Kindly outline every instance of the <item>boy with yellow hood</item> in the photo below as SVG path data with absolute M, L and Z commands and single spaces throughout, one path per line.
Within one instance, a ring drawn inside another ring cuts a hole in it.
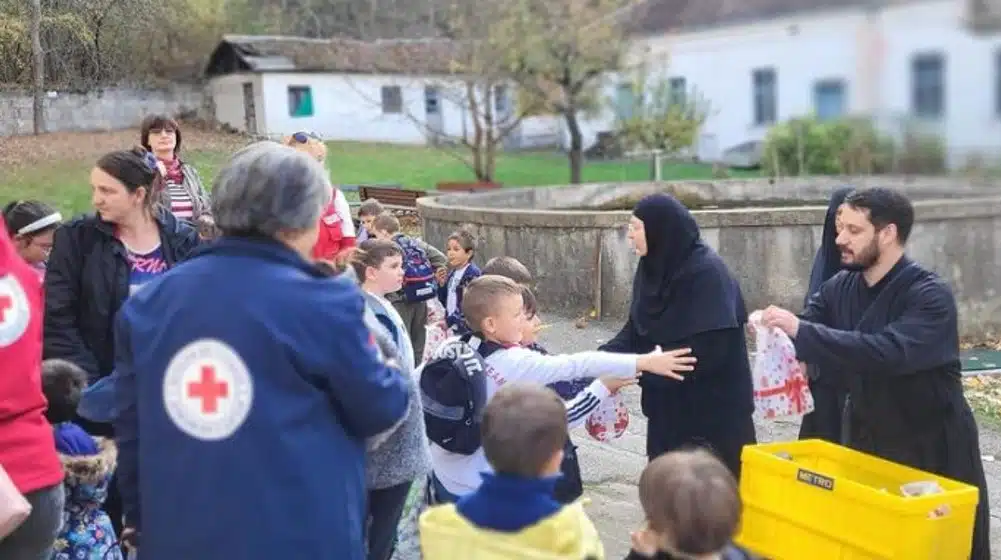
M 498 560 L 507 558 L 568 559 L 604 560 L 604 552 L 597 531 L 583 509 L 581 500 L 565 506 L 553 498 L 553 489 L 559 476 L 564 444 L 568 437 L 565 405 L 556 393 L 545 387 L 510 382 L 499 390 L 486 405 L 482 425 L 482 446 L 494 473 L 482 473 L 483 481 L 477 490 L 459 499 L 457 503 L 432 507 L 421 516 L 420 523 L 422 553 L 425 560 Z

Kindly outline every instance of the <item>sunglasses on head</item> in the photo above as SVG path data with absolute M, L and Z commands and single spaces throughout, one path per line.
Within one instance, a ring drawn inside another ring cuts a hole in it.
M 321 138 L 316 134 L 312 132 L 297 132 L 292 135 L 292 137 L 295 141 L 299 143 L 304 144 L 308 143 L 310 139 L 321 140 Z

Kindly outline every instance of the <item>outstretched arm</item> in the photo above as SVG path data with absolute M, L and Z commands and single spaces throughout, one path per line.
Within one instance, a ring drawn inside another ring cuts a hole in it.
M 904 311 L 901 316 L 877 332 L 869 333 L 834 329 L 815 322 L 801 321 L 794 337 L 794 342 L 799 359 L 822 367 L 853 368 L 884 375 L 904 375 L 942 364 L 944 357 L 952 352 L 945 352 L 942 345 L 957 338 L 957 313 L 954 298 L 946 286 L 936 281 L 922 283 L 910 289 Z

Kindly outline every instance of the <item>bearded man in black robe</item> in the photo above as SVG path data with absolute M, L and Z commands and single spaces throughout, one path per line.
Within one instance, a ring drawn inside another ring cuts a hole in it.
M 903 250 L 914 223 L 914 207 L 902 193 L 888 188 L 872 188 L 853 192 L 845 200 L 841 215 L 843 228 L 836 239 L 844 269 L 822 285 L 799 316 L 773 305 L 763 312 L 763 324 L 780 328 L 793 339 L 799 360 L 839 374 L 849 387 L 849 445 L 856 450 L 979 487 L 979 498 L 970 559 L 990 560 L 990 525 L 988 496 L 975 420 L 962 390 L 957 311 L 951 288 L 940 278 L 908 258 Z

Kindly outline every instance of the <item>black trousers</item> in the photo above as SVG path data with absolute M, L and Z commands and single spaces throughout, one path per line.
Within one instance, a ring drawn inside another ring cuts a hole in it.
M 836 385 L 810 379 L 809 385 L 814 401 L 814 411 L 804 416 L 800 427 L 799 439 L 819 439 L 840 445 L 847 441 L 844 422 L 847 390 Z

